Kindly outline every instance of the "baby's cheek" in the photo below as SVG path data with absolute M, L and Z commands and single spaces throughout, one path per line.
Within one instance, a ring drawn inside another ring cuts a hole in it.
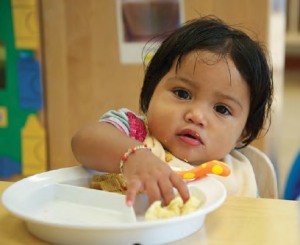
M 218 140 L 213 143 L 214 146 L 210 148 L 206 148 L 209 149 L 211 155 L 212 155 L 211 159 L 215 159 L 218 160 L 222 159 L 234 148 L 231 140 L 227 138 L 223 138 L 219 140 Z
M 152 117 L 151 120 L 148 121 L 148 125 L 149 129 L 153 136 L 155 136 L 155 138 L 159 139 L 162 135 L 164 132 L 165 131 L 163 126 L 163 122 L 159 120 L 160 119 L 156 117 Z

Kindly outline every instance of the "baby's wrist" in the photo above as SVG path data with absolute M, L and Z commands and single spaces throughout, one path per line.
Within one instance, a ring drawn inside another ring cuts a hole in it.
M 129 148 L 127 152 L 125 152 L 120 162 L 120 166 L 119 166 L 121 175 L 124 175 L 124 163 L 133 158 L 132 154 L 139 155 L 140 155 L 141 151 L 139 150 L 150 150 L 151 153 L 151 148 L 147 147 L 146 143 L 145 145 L 141 145 L 131 148 Z

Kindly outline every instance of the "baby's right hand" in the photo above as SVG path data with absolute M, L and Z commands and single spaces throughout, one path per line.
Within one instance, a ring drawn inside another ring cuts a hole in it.
M 167 164 L 162 161 L 148 150 L 144 149 L 143 150 L 139 150 L 129 156 L 127 160 L 124 162 L 123 169 L 124 176 L 127 183 L 127 189 L 126 202 L 127 206 L 132 206 L 134 203 L 137 191 L 146 191 L 148 195 L 150 205 L 155 201 L 163 199 L 166 206 L 169 204 L 171 200 L 175 198 L 175 195 L 173 191 L 174 186 L 177 190 L 185 203 L 189 198 L 189 192 L 186 184 L 182 178 L 174 172 L 172 170 Z

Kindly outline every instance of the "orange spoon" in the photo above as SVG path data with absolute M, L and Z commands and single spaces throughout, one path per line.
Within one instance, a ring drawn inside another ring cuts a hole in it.
M 220 161 L 214 160 L 202 164 L 190 170 L 186 171 L 173 171 L 182 177 L 184 179 L 190 179 L 199 178 L 207 175 L 208 174 L 214 174 L 225 177 L 229 175 L 231 171 L 227 164 L 224 163 Z

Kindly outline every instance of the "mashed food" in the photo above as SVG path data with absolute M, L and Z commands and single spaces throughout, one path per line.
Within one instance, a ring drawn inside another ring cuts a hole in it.
M 152 204 L 148 209 L 146 212 L 145 216 L 145 220 L 148 221 L 163 219 L 180 216 L 194 212 L 199 208 L 202 202 L 197 198 L 195 196 L 191 195 L 189 200 L 184 204 L 182 199 L 177 193 L 177 196 L 172 200 L 168 206 L 163 207 L 161 206 L 162 202 L 161 201 L 157 201 Z

